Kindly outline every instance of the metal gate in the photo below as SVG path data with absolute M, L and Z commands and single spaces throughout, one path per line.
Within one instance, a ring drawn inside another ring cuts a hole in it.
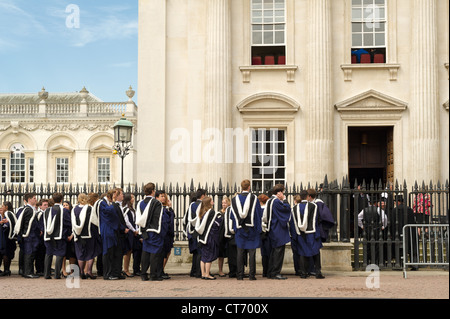
M 448 249 L 449 245 L 449 224 L 408 224 L 403 227 L 403 277 L 407 278 L 406 270 L 408 266 L 416 267 L 425 266 L 436 266 L 449 267 L 449 261 Z

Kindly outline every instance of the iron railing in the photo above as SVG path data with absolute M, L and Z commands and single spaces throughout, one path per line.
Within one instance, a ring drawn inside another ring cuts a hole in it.
M 361 186 L 355 183 L 352 189 L 346 177 L 341 184 L 336 181 L 329 182 L 325 176 L 324 183 L 318 185 L 287 185 L 285 194 L 290 204 L 294 206 L 293 198 L 303 189 L 315 188 L 321 198 L 331 210 L 335 220 L 335 225 L 330 231 L 328 241 L 353 243 L 353 266 L 355 270 L 364 269 L 370 263 L 375 263 L 381 268 L 402 268 L 402 248 L 403 244 L 401 219 L 398 215 L 403 213 L 403 220 L 407 220 L 407 213 L 406 209 L 401 212 L 394 209 L 398 198 L 404 198 L 407 206 L 415 209 L 415 218 L 419 223 L 448 224 L 449 202 L 449 184 L 447 179 L 445 185 L 429 183 L 420 187 L 416 182 L 409 192 L 406 183 L 385 185 L 380 181 L 376 184 L 372 181 L 367 185 L 364 180 Z M 50 198 L 54 192 L 60 192 L 64 194 L 64 199 L 75 205 L 79 194 L 94 192 L 100 195 L 112 188 L 119 187 L 114 184 L 58 184 L 54 185 L 18 184 L 0 184 L 0 202 L 10 201 L 15 209 L 23 205 L 23 195 L 29 192 L 36 192 L 38 200 L 42 198 Z M 190 202 L 190 194 L 200 188 L 204 188 L 213 199 L 215 204 L 215 209 L 221 209 L 223 196 L 232 197 L 241 190 L 237 185 L 224 184 L 220 181 L 218 186 L 200 185 L 196 186 L 192 180 L 189 185 L 185 184 L 156 185 L 157 190 L 164 189 L 171 200 L 176 215 L 175 222 L 175 240 L 181 241 L 186 240 L 182 227 L 182 220 Z M 367 232 L 358 225 L 358 214 L 368 205 L 383 205 L 386 220 L 386 224 L 375 228 L 377 233 Z M 144 185 L 129 184 L 124 187 L 124 193 L 132 193 L 135 197 L 135 204 L 145 196 L 143 192 Z M 372 254 L 375 250 L 377 251 L 375 261 L 368 253 Z M 252 191 L 259 195 L 261 193 L 257 188 Z

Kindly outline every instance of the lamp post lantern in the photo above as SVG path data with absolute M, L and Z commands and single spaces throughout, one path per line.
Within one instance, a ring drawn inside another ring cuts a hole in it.
M 114 124 L 114 140 L 113 153 L 118 155 L 121 159 L 121 188 L 123 189 L 124 185 L 123 184 L 123 175 L 124 171 L 123 167 L 124 159 L 129 153 L 129 151 L 132 147 L 131 143 L 132 139 L 133 123 L 127 120 L 122 113 L 122 118 Z

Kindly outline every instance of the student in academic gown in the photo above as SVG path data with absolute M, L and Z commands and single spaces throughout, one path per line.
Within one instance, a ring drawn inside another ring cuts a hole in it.
M 26 204 L 19 216 L 15 227 L 15 232 L 18 236 L 18 240 L 22 241 L 23 257 L 23 276 L 26 278 L 38 278 L 38 275 L 34 274 L 33 267 L 35 256 L 39 243 L 39 237 L 41 232 L 36 218 L 35 207 L 37 202 L 35 193 L 28 193 L 23 196 Z
M 220 210 L 220 214 L 221 213 L 223 218 L 223 222 L 220 230 L 219 239 L 219 252 L 218 259 L 219 277 L 225 277 L 226 275 L 223 270 L 223 267 L 226 256 L 227 258 L 227 253 L 228 239 L 225 235 L 225 223 L 226 225 L 225 216 L 226 210 L 230 207 L 231 203 L 230 199 L 225 195 L 222 199 L 222 206 Z
M 114 205 L 113 204 L 113 195 L 116 190 L 112 189 L 107 192 L 105 197 L 101 201 L 98 208 L 99 212 L 99 218 L 100 232 L 102 243 L 102 250 L 103 278 L 106 280 L 116 280 L 125 278 L 121 274 L 121 261 L 123 257 L 123 251 L 122 242 L 120 234 L 121 230 L 121 226 L 118 214 Z
M 201 265 L 202 279 L 211 280 L 217 279 L 210 274 L 211 263 L 218 258 L 219 242 L 219 235 L 223 217 L 220 212 L 214 211 L 213 206 L 214 204 L 212 198 L 207 196 L 202 199 L 201 207 L 195 227 L 195 231 L 198 235 L 197 237 L 199 245 L 201 246 Z
M 295 225 L 293 218 L 294 211 L 296 210 L 301 201 L 301 195 L 295 195 L 294 198 L 294 206 L 291 211 L 291 218 L 289 223 L 289 227 L 291 239 L 291 248 L 293 255 L 293 261 L 294 265 L 295 275 L 300 275 L 300 259 L 301 259 L 299 254 L 298 253 L 298 237 L 300 235 L 296 232 Z M 305 202 L 307 193 L 306 190 L 302 190 L 304 197 Z
M 260 252 L 261 250 L 262 268 L 262 276 L 267 278 L 268 263 L 271 250 L 270 241 L 267 236 L 267 233 L 263 232 L 261 234 L 261 247 Z M 258 198 L 262 211 L 263 212 L 264 212 L 266 205 L 266 204 L 270 197 L 265 194 L 262 194 L 258 196 Z M 270 194 L 271 196 L 272 194 L 272 190 Z
M 129 230 L 126 225 L 122 203 L 124 196 L 123 190 L 120 188 L 115 188 L 113 194 L 113 198 L 112 202 L 119 220 L 119 227 L 117 232 L 118 238 L 119 243 L 122 249 L 122 256 L 114 259 L 115 268 L 120 268 L 120 272 L 119 279 L 125 279 L 127 275 L 122 271 L 123 265 L 124 256 L 130 251 L 131 251 L 131 247 L 127 237 Z
M 315 275 L 317 279 L 321 279 L 325 278 L 321 273 L 320 250 L 322 247 L 322 243 L 327 240 L 329 231 L 334 225 L 334 219 L 331 212 L 327 206 L 322 200 L 317 198 L 317 193 L 315 189 L 307 189 L 307 198 L 308 204 L 305 209 L 302 226 L 306 235 L 306 245 L 301 246 L 304 248 L 308 248 L 303 252 L 302 256 L 311 257 L 314 263 Z M 310 205 L 311 203 L 317 206 L 315 209 Z M 308 262 L 306 261 L 306 267 L 308 266 Z
M 175 214 L 170 200 L 164 190 L 161 190 L 159 196 L 157 191 L 156 198 L 163 204 L 164 210 L 164 214 L 166 214 L 168 218 L 164 218 L 167 220 L 167 232 L 164 238 L 163 255 L 164 255 L 163 266 L 163 279 L 170 279 L 170 277 L 164 270 L 167 263 L 173 247 L 175 234 L 174 224 L 175 218 Z
M 195 232 L 195 227 L 198 216 L 201 208 L 201 204 L 202 200 L 206 195 L 206 190 L 202 189 L 198 189 L 195 195 L 191 194 L 191 203 L 183 219 L 183 226 L 184 232 L 188 239 L 190 253 L 192 254 L 192 264 L 190 274 L 191 277 L 201 278 L 201 270 L 200 265 L 201 253 L 201 249 L 198 245 L 198 243 Z
M 78 197 L 79 204 L 74 207 L 71 212 L 72 228 L 74 239 L 75 250 L 80 270 L 80 274 L 82 279 L 88 278 L 93 279 L 97 277 L 93 275 L 92 270 L 94 259 L 101 251 L 101 245 L 98 232 L 98 219 L 92 208 L 98 198 L 98 194 L 91 193 L 88 195 L 82 193 Z
M 289 221 L 291 213 L 291 209 L 289 204 L 286 200 L 284 193 L 285 189 L 283 184 L 276 184 L 273 190 L 273 196 L 268 201 L 263 214 L 262 224 L 263 231 L 266 232 L 270 242 L 271 247 L 271 252 L 269 257 L 267 277 L 271 279 L 288 279 L 285 277 L 281 276 L 281 271 L 284 259 L 285 245 L 290 242 L 289 225 Z
M 233 228 L 233 221 L 230 217 L 233 215 L 231 205 L 231 201 L 229 206 L 227 206 L 223 213 L 223 221 L 221 229 L 221 235 L 224 242 L 228 264 L 229 270 L 228 274 L 229 278 L 237 278 L 237 248 L 235 238 L 235 232 Z M 219 276 L 223 276 L 220 273 Z M 220 251 L 220 245 L 219 248 Z
M 44 277 L 47 279 L 51 279 L 51 269 L 53 258 L 53 256 L 56 256 L 55 265 L 55 278 L 60 280 L 63 264 L 63 260 L 66 255 L 68 241 L 73 237 L 70 216 L 70 212 L 62 206 L 63 197 L 62 193 L 57 192 L 52 195 L 55 204 L 44 212 L 43 221 L 44 242 L 46 249 L 46 253 L 44 263 Z
M 13 209 L 11 202 L 8 201 L 3 203 L 3 204 L 0 208 L 0 265 L 3 261 L 4 271 L 0 273 L 0 276 L 10 276 L 11 272 L 10 268 L 11 262 L 14 258 L 16 247 L 16 237 L 14 232 L 14 228 L 17 221 Z
M 43 218 L 45 210 L 49 207 L 49 200 L 47 199 L 41 199 L 37 204 L 37 218 L 39 226 L 42 231 L 41 235 L 40 236 L 40 242 L 36 253 L 35 264 L 36 274 L 40 276 L 44 276 L 44 271 L 45 259 L 46 249 L 44 241 L 43 230 Z
M 321 274 L 320 259 L 320 250 L 322 247 L 322 243 L 318 229 L 318 218 L 317 205 L 307 200 L 308 194 L 307 190 L 302 190 L 300 193 L 301 202 L 295 206 L 292 210 L 290 225 L 293 246 L 299 258 L 299 274 L 300 278 L 305 278 L 309 277 L 310 262 L 311 256 L 315 266 L 314 270 L 317 278 L 324 278 Z
M 168 229 L 167 224 L 168 215 L 164 213 L 164 208 L 161 202 L 155 198 L 155 186 L 153 183 L 149 183 L 144 186 L 144 193 L 146 197 L 138 203 L 136 211 L 136 223 L 140 228 L 140 233 L 143 239 L 142 257 L 141 264 L 141 278 L 144 282 L 148 280 L 155 281 L 162 281 L 164 253 L 163 247 L 164 245 L 164 238 L 166 235 Z M 147 272 L 150 267 L 150 279 Z
M 260 235 L 262 230 L 261 226 L 262 210 L 258 199 L 255 194 L 250 193 L 251 182 L 246 179 L 241 182 L 242 193 L 233 198 L 231 205 L 233 213 L 232 217 L 233 221 L 233 227 L 235 231 L 235 237 L 237 248 L 237 280 L 243 280 L 244 276 L 244 264 L 247 253 L 249 257 L 249 280 L 256 280 L 256 249 L 261 247 L 261 239 Z
M 134 203 L 135 203 L 135 199 L 134 195 L 130 193 L 125 193 L 122 204 L 123 211 L 123 215 L 125 222 L 126 226 L 129 230 L 126 235 L 127 246 L 129 249 L 124 256 L 123 265 L 123 270 L 124 274 L 128 277 L 134 277 L 135 273 L 140 275 L 140 266 L 142 250 L 142 246 L 139 241 L 139 237 L 138 230 L 136 224 L 136 215 Z M 129 265 L 131 260 L 131 255 L 133 255 L 133 273 L 130 273 L 129 269 Z

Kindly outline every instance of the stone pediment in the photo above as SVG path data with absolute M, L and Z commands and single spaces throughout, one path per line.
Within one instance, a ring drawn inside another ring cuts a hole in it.
M 377 112 L 381 111 L 388 112 L 396 112 L 394 113 L 403 112 L 407 107 L 407 103 L 392 97 L 379 92 L 375 90 L 370 90 L 363 93 L 350 98 L 334 105 L 338 112 Z
M 296 113 L 300 109 L 300 105 L 296 101 L 289 97 L 285 95 L 277 93 L 271 92 L 267 92 L 263 93 L 259 93 L 248 97 L 239 103 L 236 107 L 240 113 L 246 114 L 277 113 Z

